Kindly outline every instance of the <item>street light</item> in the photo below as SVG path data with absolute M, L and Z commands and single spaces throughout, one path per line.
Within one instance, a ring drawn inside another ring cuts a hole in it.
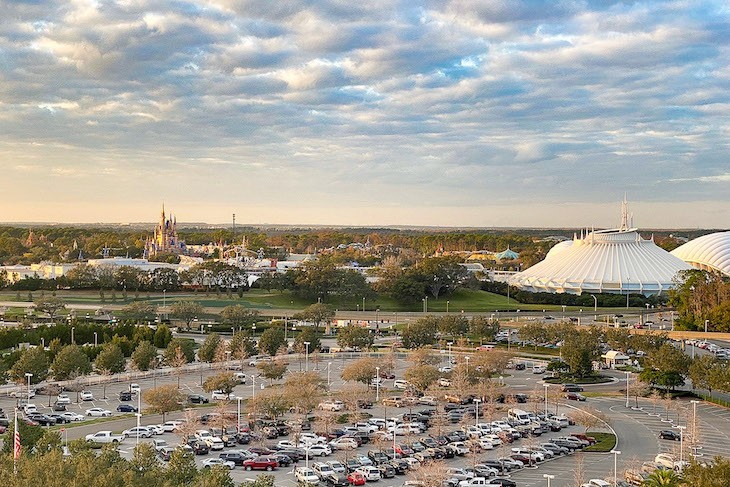
M 466 365 L 466 374 L 468 378 L 469 368 L 469 364 L 470 356 L 466 355 L 465 357 Z
M 543 478 L 547 479 L 547 487 L 550 487 L 552 478 L 553 479 L 555 479 L 555 475 L 547 474 L 543 474 Z
M 621 452 L 622 451 L 615 450 L 611 450 L 611 453 L 614 454 L 614 486 L 616 487 L 617 485 L 617 459 L 619 454 L 620 456 Z
M 545 413 L 546 418 L 548 414 L 548 390 L 549 384 L 544 384 L 544 389 L 545 393 L 544 397 Z
M 96 349 L 97 345 L 98 347 L 97 332 L 94 332 L 94 346 Z
M 309 346 L 311 342 L 307 341 L 305 342 L 304 343 L 306 348 L 305 349 L 305 371 L 309 372 L 308 371 L 308 360 L 309 350 Z
M 376 367 L 376 375 L 375 379 L 376 385 L 376 402 L 379 401 L 379 391 L 380 377 L 379 373 L 380 369 L 380 367 Z
M 255 322 L 252 326 L 252 337 L 256 338 L 255 337 L 256 329 L 256 325 Z
M 331 385 L 330 376 L 330 371 L 332 363 L 333 362 L 328 362 L 327 367 L 327 383 L 328 389 L 329 389 Z
M 449 306 L 450 302 L 448 299 L 446 302 L 446 312 L 448 315 L 449 311 Z
M 449 366 L 451 366 L 452 362 L 452 355 L 451 348 L 453 344 L 453 342 L 448 342 L 448 354 Z
M 237 397 L 237 433 L 240 433 L 241 429 L 240 427 L 241 423 L 241 403 L 242 397 Z
M 680 431 L 680 455 L 679 462 L 680 468 L 683 468 L 683 432 L 686 428 L 686 426 L 678 425 L 677 427 Z
M 255 384 L 255 375 L 251 374 L 252 384 L 252 399 L 255 399 L 255 391 L 256 393 Z
M 363 298 L 362 311 L 365 312 L 365 302 L 366 298 L 364 296 Z
M 141 404 L 141 398 L 142 392 L 141 387 L 137 394 L 138 403 L 136 416 L 137 420 L 137 428 L 136 441 L 136 445 L 139 445 L 139 436 L 140 436 L 139 432 L 141 420 L 142 413 Z
M 75 344 L 74 332 L 75 328 L 73 325 L 71 328 L 71 344 Z
M 629 408 L 629 388 L 630 376 L 630 372 L 628 371 L 626 371 L 626 402 L 625 407 L 628 408 Z
M 693 406 L 693 410 L 692 429 L 691 437 L 694 443 L 696 444 L 698 435 L 696 421 L 696 408 L 700 401 L 696 400 L 692 400 L 690 401 Z
M 477 398 L 474 399 L 475 407 L 475 426 L 478 425 L 479 421 L 479 404 L 481 401 L 481 399 Z
M 25 373 L 25 377 L 27 378 L 27 390 L 28 402 L 30 402 L 31 398 L 31 379 L 33 376 L 33 374 L 31 373 Z
M 709 320 L 706 319 L 705 321 L 704 328 L 704 332 L 706 333 L 708 332 L 708 328 Z

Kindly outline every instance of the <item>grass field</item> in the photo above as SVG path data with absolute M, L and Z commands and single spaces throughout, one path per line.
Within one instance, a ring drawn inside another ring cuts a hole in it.
M 610 452 L 615 447 L 616 443 L 616 437 L 613 433 L 597 432 L 586 432 L 587 436 L 591 436 L 596 438 L 597 443 L 588 447 L 583 450 L 586 452 Z
M 243 298 L 234 293 L 230 299 L 223 293 L 172 293 L 152 293 L 142 292 L 135 296 L 134 292 L 128 292 L 125 300 L 122 292 L 105 291 L 103 302 L 98 291 L 75 291 L 61 290 L 56 292 L 57 296 L 72 304 L 88 304 L 114 306 L 122 306 L 137 299 L 146 301 L 158 305 L 169 304 L 179 300 L 192 300 L 200 302 L 205 307 L 220 308 L 233 304 L 239 304 L 246 307 L 262 309 L 302 309 L 311 304 L 312 300 L 304 300 L 293 295 L 289 292 L 267 291 L 258 289 L 254 289 L 243 294 Z M 428 312 L 446 312 L 460 312 L 521 311 L 537 311 L 556 312 L 563 308 L 558 305 L 534 305 L 518 303 L 512 298 L 483 291 L 462 289 L 449 296 L 438 299 L 428 298 Z M 423 301 L 406 306 L 388 297 L 381 296 L 376 299 L 365 299 L 365 311 L 373 311 L 377 309 L 383 312 L 423 312 Z M 361 310 L 363 303 L 362 299 L 347 300 L 334 298 L 323 301 L 340 311 L 352 311 Z M 17 292 L 5 291 L 0 294 L 0 301 L 28 301 L 31 293 L 25 291 Z M 31 294 L 36 299 L 42 295 L 41 291 L 36 291 Z M 566 311 L 578 311 L 578 307 L 566 307 Z M 50 291 L 46 291 L 44 295 L 51 295 Z M 599 310 L 604 313 L 610 310 Z

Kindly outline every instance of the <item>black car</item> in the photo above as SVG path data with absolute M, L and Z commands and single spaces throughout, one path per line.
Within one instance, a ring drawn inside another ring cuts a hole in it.
M 396 472 L 393 466 L 386 462 L 379 465 L 377 467 L 380 471 L 381 477 L 384 478 L 391 478 L 395 477 L 396 473 Z
M 373 402 L 368 400 L 357 400 L 357 406 L 358 408 L 367 409 L 371 409 L 373 406 Z
M 677 441 L 680 441 L 680 434 L 670 430 L 664 430 L 660 431 L 659 436 L 661 439 L 665 439 Z
M 409 469 L 408 467 L 408 463 L 403 460 L 397 459 L 393 459 L 389 463 L 393 468 L 396 475 L 403 475 L 407 474 Z
M 346 475 L 339 473 L 335 472 L 331 472 L 322 476 L 321 480 L 325 485 L 333 487 L 345 487 L 350 485 Z
M 525 363 L 520 363 L 522 362 L 515 364 L 515 370 L 525 370 L 526 368 L 526 367 Z
M 209 399 L 204 396 L 197 394 L 192 394 L 194 395 L 189 395 L 187 401 L 191 404 L 205 404 L 209 403 Z
M 115 409 L 119 412 L 132 412 L 134 413 L 138 412 L 138 408 L 129 404 L 121 404 Z
M 238 444 L 244 444 L 242 445 L 249 444 L 251 441 L 251 437 L 250 433 L 242 432 L 235 435 L 235 439 Z
M 52 410 L 57 412 L 66 411 L 67 409 L 65 404 L 60 404 L 56 402 L 55 402 L 52 407 Z
M 495 485 L 503 487 L 515 487 L 517 486 L 516 482 L 509 479 L 499 478 L 495 478 L 488 481 L 489 486 L 490 485 Z
M 56 421 L 56 424 L 64 424 L 69 423 L 72 421 L 71 420 L 57 413 L 52 413 L 47 415 L 52 418 Z
M 287 456 L 295 463 L 305 458 L 306 454 L 302 451 L 297 450 L 293 449 L 282 449 L 277 452 L 277 454 L 282 454 Z
M 131 401 L 132 399 L 132 393 L 129 391 L 121 391 L 119 394 L 119 400 L 122 401 Z
M 238 466 L 242 466 L 245 460 L 249 459 L 240 452 L 236 451 L 230 451 L 224 452 L 219 454 L 219 458 L 220 458 L 226 461 L 230 461 L 234 463 L 234 464 Z
M 47 415 L 39 413 L 34 413 L 36 414 L 31 414 L 27 416 L 27 420 L 28 419 L 37 423 L 40 425 L 47 426 L 55 425 L 57 420 Z
M 370 442 L 370 438 L 367 433 L 363 432 L 357 432 L 353 434 L 353 437 L 359 438 L 361 444 L 366 444 Z
M 270 456 L 270 457 L 276 459 L 280 467 L 286 467 L 290 466 L 294 462 L 292 458 L 288 455 L 280 452 L 278 452 Z
M 507 464 L 502 462 L 498 460 L 490 460 L 488 459 L 481 462 L 485 466 L 497 469 L 502 475 L 510 471 L 511 469 Z
M 207 444 L 201 441 L 192 439 L 188 441 L 188 445 L 192 448 L 194 453 L 197 455 L 204 455 L 208 454 L 210 450 Z
M 388 457 L 381 451 L 375 450 L 371 450 L 367 452 L 367 457 L 376 465 L 384 463 L 388 461 Z

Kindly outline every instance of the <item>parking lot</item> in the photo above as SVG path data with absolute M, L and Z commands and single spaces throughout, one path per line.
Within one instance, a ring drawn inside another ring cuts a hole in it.
M 606 413 L 619 438 L 618 471 L 652 460 L 657 453 L 676 451 L 675 442 L 658 439 L 659 431 L 679 425 L 681 421 L 677 419 L 673 423 L 662 421 L 662 415 L 655 416 L 650 404 L 645 399 L 640 410 L 626 408 L 623 399 L 615 397 L 591 397 L 584 403 L 561 400 L 557 406 L 560 413 L 588 405 Z M 526 468 L 510 472 L 508 477 L 521 486 L 545 486 L 544 474 L 554 475 L 551 485 L 558 487 L 575 485 L 573 472 L 578 466 L 584 473 L 582 478 L 612 478 L 614 457 L 610 454 L 592 453 L 563 455 L 543 462 L 536 468 Z M 77 401 L 76 392 L 68 392 L 71 403 L 67 407 L 68 411 L 84 414 L 87 409 L 97 407 L 109 410 L 113 419 L 110 423 L 84 424 L 65 429 L 64 437 L 70 440 L 108 428 L 117 432 L 136 426 L 135 414 L 117 412 L 116 408 L 121 404 L 137 405 L 137 395 L 132 396 L 132 401 L 120 401 L 119 392 L 129 390 L 130 383 L 113 383 L 105 385 L 97 384 L 83 387 L 94 395 L 91 401 Z M 708 458 L 718 454 L 728 455 L 727 446 L 730 436 L 730 413 L 721 408 L 703 403 L 696 406 L 698 426 L 702 434 L 702 441 L 697 453 Z M 447 466 L 456 468 L 473 466 L 485 460 L 492 460 L 509 455 L 511 447 L 535 446 L 556 437 L 584 432 L 581 426 L 571 426 L 561 431 L 545 433 L 539 437 L 520 439 L 511 444 L 498 446 L 493 449 L 445 460 Z M 203 370 L 176 375 L 162 375 L 137 382 L 142 390 L 141 406 L 144 411 L 144 390 L 165 383 L 179 383 L 180 389 L 187 394 L 204 394 L 201 385 L 207 376 L 220 370 Z M 505 390 L 532 395 L 539 394 L 543 387 L 541 377 L 528 371 L 511 370 L 501 381 L 505 383 Z M 323 379 L 328 378 L 334 391 L 344 385 L 339 375 L 349 359 L 337 358 L 329 362 L 309 363 L 311 369 L 317 367 Z M 429 406 L 386 408 L 377 405 L 366 412 L 376 418 L 390 418 L 429 409 Z M 345 460 L 380 448 L 367 443 L 349 452 L 335 451 L 323 460 Z M 277 486 L 293 486 L 297 483 L 291 466 L 274 470 Z M 245 400 L 262 387 L 259 379 L 253 384 L 249 377 L 246 384 L 237 386 L 233 393 Z M 222 451 L 245 449 L 249 446 L 273 446 L 280 440 L 294 440 L 290 436 L 226 448 Z M 49 397 L 39 395 L 31 400 L 42 414 L 50 412 Z M 248 472 L 237 466 L 230 472 L 236 482 L 256 476 L 257 472 Z M 372 483 L 384 486 L 401 486 L 408 476 L 402 475 Z M 125 439 L 118 447 L 124 457 L 130 457 L 137 440 Z M 0 397 L 0 406 L 7 412 L 12 412 L 17 398 Z M 436 435 L 431 429 L 421 434 L 397 439 L 397 443 L 417 441 L 421 436 Z M 141 421 L 142 425 L 162 423 L 162 417 L 144 414 Z M 154 438 L 163 439 L 172 445 L 179 444 L 180 438 L 172 433 L 165 433 Z M 217 457 L 218 451 L 195 457 L 200 466 L 206 458 Z M 381 394 L 393 389 L 393 380 L 383 382 Z M 292 359 L 289 370 L 298 371 L 303 365 Z M 259 373 L 254 367 L 244 366 L 244 371 L 250 376 Z M 403 360 L 399 360 L 395 370 L 402 370 L 407 366 Z M 448 431 L 460 429 L 462 424 L 449 424 Z M 506 414 L 505 409 L 489 419 L 499 419 Z M 524 409 L 542 409 L 529 403 Z M 617 389 L 622 386 L 618 380 L 612 385 Z M 180 413 L 173 413 L 168 419 L 180 417 Z M 596 390 L 606 390 L 605 386 L 597 386 Z M 235 401 L 231 406 L 231 411 L 236 409 Z M 301 460 L 298 465 L 304 465 L 307 460 Z M 207 410 L 202 408 L 198 411 L 202 414 Z

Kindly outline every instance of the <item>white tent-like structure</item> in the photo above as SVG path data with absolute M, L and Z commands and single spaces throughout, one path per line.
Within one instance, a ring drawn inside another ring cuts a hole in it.
M 652 239 L 643 239 L 636 228 L 630 228 L 627 205 L 625 200 L 622 205 L 622 222 L 620 228 L 588 232 L 555 246 L 541 262 L 513 276 L 510 280 L 511 285 L 533 292 L 569 293 L 573 294 L 592 293 L 637 293 L 647 295 L 661 294 L 673 286 L 673 281 L 678 272 L 692 268 L 687 263 L 656 245 Z
M 730 231 L 709 234 L 699 237 L 684 244 L 671 252 L 675 256 L 679 258 L 698 269 L 715 271 L 730 276 Z

